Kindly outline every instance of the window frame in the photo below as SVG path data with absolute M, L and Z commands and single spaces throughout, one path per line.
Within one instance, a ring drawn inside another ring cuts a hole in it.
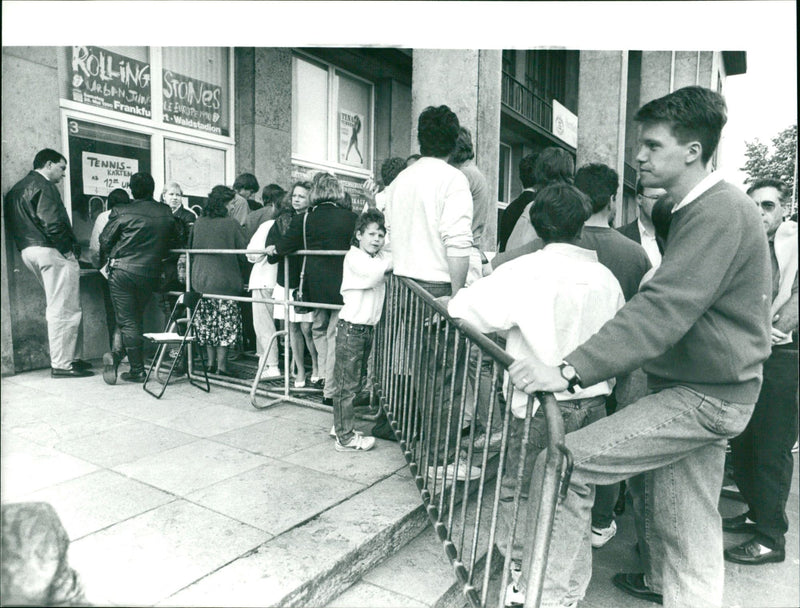
M 371 81 L 355 74 L 334 64 L 299 50 L 292 50 L 292 56 L 327 68 L 327 102 L 328 114 L 327 137 L 327 159 L 323 160 L 299 154 L 294 151 L 294 141 L 292 141 L 291 164 L 317 170 L 323 170 L 351 177 L 364 179 L 373 177 L 373 168 L 375 161 L 375 84 Z M 369 106 L 370 135 L 369 142 L 365 142 L 368 147 L 370 163 L 368 167 L 360 168 L 330 160 L 331 158 L 338 159 L 338 143 L 339 139 L 338 124 L 338 89 L 337 72 L 367 85 L 370 91 Z M 296 75 L 293 67 L 292 78 L 295 79 Z

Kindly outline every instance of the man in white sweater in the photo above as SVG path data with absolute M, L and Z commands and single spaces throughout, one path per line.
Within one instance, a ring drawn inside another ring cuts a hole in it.
M 554 184 L 539 190 L 533 202 L 530 215 L 536 232 L 546 244 L 542 250 L 512 260 L 457 294 L 448 304 L 450 316 L 465 319 L 484 333 L 507 331 L 507 352 L 516 359 L 534 356 L 545 364 L 556 365 L 570 351 L 593 334 L 621 308 L 625 300 L 618 281 L 608 268 L 598 262 L 597 252 L 578 246 L 583 225 L 589 214 L 589 202 L 576 187 L 565 184 Z M 531 476 L 536 457 L 547 445 L 547 424 L 536 400 L 529 415 L 528 396 L 518 389 L 512 393 L 507 375 L 504 383 L 513 416 L 509 424 L 508 464 L 502 478 L 497 547 L 506 552 L 512 526 L 513 506 L 518 468 L 524 465 L 522 499 L 527 502 Z M 605 380 L 592 385 L 558 392 L 555 396 L 562 410 L 567 434 L 605 416 L 605 401 L 613 386 L 611 381 Z M 521 561 L 523 545 L 532 543 L 533 523 L 521 517 L 517 524 L 516 541 L 512 547 L 512 564 Z M 532 418 L 525 461 L 521 464 L 521 450 L 527 414 Z M 519 513 L 524 514 L 527 510 L 521 505 Z

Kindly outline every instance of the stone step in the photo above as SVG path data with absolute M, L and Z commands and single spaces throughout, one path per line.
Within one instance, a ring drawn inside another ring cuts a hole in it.
M 409 473 L 404 469 L 383 479 L 309 520 L 271 539 L 249 553 L 233 561 L 161 602 L 164 606 L 323 606 L 362 577 L 365 573 L 419 535 L 428 524 L 418 493 Z

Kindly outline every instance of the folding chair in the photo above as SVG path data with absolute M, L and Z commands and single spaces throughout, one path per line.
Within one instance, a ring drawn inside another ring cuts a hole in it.
M 158 399 L 163 395 L 177 365 L 187 345 L 196 343 L 196 337 L 193 330 L 195 317 L 197 313 L 198 305 L 203 296 L 199 292 L 190 291 L 180 295 L 168 319 L 165 332 L 143 334 L 145 338 L 156 344 L 157 348 L 143 385 L 144 390 Z M 206 392 L 210 392 L 210 387 L 204 353 L 202 348 L 198 348 L 203 374 L 205 381 L 205 386 L 193 380 L 187 364 L 186 375 L 190 384 L 197 387 Z M 174 346 L 178 346 L 178 351 L 171 365 L 166 379 L 162 381 L 159 375 L 163 359 L 167 349 Z M 148 383 L 154 371 L 158 380 L 163 386 L 158 394 L 148 388 Z M 182 334 L 178 331 L 180 325 L 186 325 Z

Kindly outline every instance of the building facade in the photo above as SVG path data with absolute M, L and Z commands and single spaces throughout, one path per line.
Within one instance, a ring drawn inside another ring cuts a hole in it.
M 200 202 L 215 184 L 231 184 L 242 171 L 255 174 L 262 185 L 276 183 L 285 187 L 322 169 L 335 173 L 360 206 L 360 183 L 378 174 L 383 159 L 416 153 L 416 116 L 428 105 L 448 104 L 473 134 L 477 164 L 497 194 L 498 213 L 522 190 L 516 168 L 522 156 L 556 144 L 574 155 L 577 165 L 600 161 L 617 168 L 625 184 L 625 197 L 619 197 L 618 222 L 631 218 L 635 183 L 633 111 L 642 103 L 690 83 L 723 90 L 725 76 L 744 72 L 744 53 L 541 50 L 445 50 L 370 48 L 86 47 L 2 47 L 2 195 L 28 172 L 35 152 L 47 146 L 62 151 L 69 165 L 61 191 L 77 237 L 86 250 L 95 217 L 104 209 L 109 191 L 126 186 L 131 173 L 147 171 L 154 175 L 158 195 L 163 185 L 174 180 L 181 185 L 187 207 Z M 43 294 L 2 229 L 2 373 L 49 366 Z M 86 357 L 98 357 L 108 345 L 99 276 L 84 257 L 81 286 L 84 321 L 83 338 Z M 492 220 L 481 247 L 493 251 L 497 226 Z M 155 306 L 149 315 L 153 330 L 162 327 L 161 315 Z

